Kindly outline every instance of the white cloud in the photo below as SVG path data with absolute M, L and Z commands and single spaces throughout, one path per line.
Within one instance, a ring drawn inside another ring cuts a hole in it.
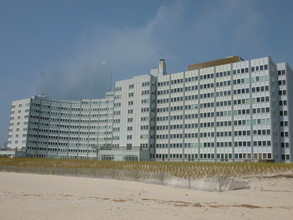
M 183 63 L 183 59 L 194 60 L 185 62 L 196 62 L 205 59 L 221 58 L 225 56 L 236 55 L 243 55 L 244 52 L 251 53 L 251 43 L 258 40 L 258 32 L 263 22 L 261 15 L 257 10 L 253 1 L 229 0 L 216 1 L 204 1 L 199 10 L 197 4 L 181 2 L 176 1 L 172 6 L 161 6 L 154 17 L 149 20 L 146 24 L 138 27 L 125 27 L 117 28 L 100 26 L 93 28 L 92 34 L 84 34 L 80 44 L 76 49 L 73 57 L 64 65 L 64 69 L 61 73 L 62 82 L 60 87 L 57 83 L 47 87 L 50 95 L 50 91 L 58 92 L 61 98 L 86 98 L 103 97 L 108 88 L 109 83 L 104 81 L 109 80 L 109 75 L 112 70 L 114 81 L 130 78 L 134 76 L 148 73 L 149 69 L 154 67 L 161 58 L 168 58 L 167 61 Z M 107 68 L 103 67 L 101 62 L 107 61 Z M 59 89 L 56 89 L 57 84 Z
M 137 28 L 123 27 L 116 29 L 100 26 L 94 29 L 92 34 L 84 36 L 81 43 L 77 48 L 75 54 L 71 60 L 64 65 L 64 70 L 57 75 L 61 79 L 61 85 L 53 81 L 57 76 L 52 76 L 53 80 L 47 80 L 41 87 L 43 91 L 56 97 L 65 98 L 86 98 L 103 97 L 108 88 L 105 84 L 108 85 L 105 81 L 109 80 L 108 76 L 112 70 L 116 79 L 119 80 L 128 78 L 135 75 L 146 74 L 159 60 L 165 53 L 165 46 L 164 42 L 168 41 L 167 37 L 175 30 L 180 21 L 182 9 L 181 5 L 176 3 L 170 7 L 162 6 L 158 9 L 156 16 L 143 26 Z M 100 62 L 107 61 L 108 67 L 105 69 Z

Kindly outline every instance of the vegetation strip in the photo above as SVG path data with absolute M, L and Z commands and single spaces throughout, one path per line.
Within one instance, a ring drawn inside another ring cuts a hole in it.
M 189 179 L 189 178 L 193 179 L 205 177 L 212 177 L 218 175 L 229 177 L 246 176 L 252 175 L 277 174 L 292 173 L 289 175 L 280 175 L 283 177 L 292 177 L 293 169 L 293 164 L 262 163 L 245 163 L 201 162 L 120 162 L 108 161 L 88 160 L 66 159 L 50 159 L 28 158 L 0 158 L 0 170 L 5 171 L 5 167 L 14 167 L 16 173 L 18 168 L 22 170 L 27 167 L 28 174 L 30 170 L 40 168 L 38 169 L 44 168 L 44 172 L 48 172 L 51 168 L 52 174 L 74 175 L 75 173 L 78 175 L 90 175 L 93 171 L 112 170 L 131 171 L 139 173 L 143 172 L 148 173 L 161 173 L 170 175 L 175 177 Z M 58 168 L 61 173 L 53 173 L 54 172 L 58 172 Z M 70 173 L 62 173 L 64 170 Z

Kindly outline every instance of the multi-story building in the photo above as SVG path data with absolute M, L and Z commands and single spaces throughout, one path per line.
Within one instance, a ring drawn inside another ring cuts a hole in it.
M 279 122 L 278 105 L 279 96 L 278 92 L 277 71 L 276 65 L 268 57 L 249 61 L 236 62 L 214 66 L 212 62 L 204 68 L 199 68 L 190 64 L 189 71 L 158 77 L 157 114 L 157 136 L 156 159 L 161 160 L 230 160 L 236 161 L 251 160 L 279 160 L 281 155 L 275 150 L 279 148 L 279 126 L 273 126 Z
M 113 106 L 114 101 L 113 96 L 113 92 L 108 92 L 105 99 L 94 99 L 78 101 L 72 101 L 52 100 L 43 95 L 30 98 L 18 101 L 12 103 L 11 121 L 9 129 L 9 134 L 8 145 L 12 148 L 25 149 L 28 157 L 35 157 L 64 158 L 91 158 L 96 157 L 96 153 L 98 148 L 112 145 Z M 24 109 L 21 112 L 19 109 L 22 105 Z
M 10 120 L 9 127 L 9 132 L 8 136 L 7 147 L 19 150 L 26 150 L 27 144 L 27 137 L 29 120 L 30 108 L 30 99 L 24 99 L 22 100 L 14 101 L 11 106 Z
M 244 61 L 239 57 L 231 57 L 223 59 L 188 66 L 188 71 L 171 74 L 167 74 L 165 61 L 161 60 L 158 68 L 151 70 L 150 74 L 135 77 L 131 79 L 116 82 L 114 91 L 108 92 L 105 99 L 70 101 L 53 100 L 43 96 L 37 96 L 27 99 L 13 102 L 12 107 L 8 142 L 8 146 L 25 149 L 28 156 L 34 157 L 73 158 L 94 158 L 110 160 L 144 160 L 169 161 L 259 161 L 292 162 L 292 119 L 289 109 L 293 109 L 292 88 L 288 87 L 288 82 L 292 82 L 292 71 L 286 63 L 275 64 L 270 57 L 256 59 Z
M 292 94 L 293 96 L 293 88 L 288 85 L 292 82 L 293 78 L 292 71 L 287 63 L 277 63 L 278 75 L 278 82 L 279 86 L 278 90 L 279 94 L 279 101 L 280 119 L 279 123 L 280 135 L 280 144 L 281 148 L 280 149 L 281 161 L 292 162 L 293 160 L 292 156 L 293 154 L 293 145 L 292 147 L 293 141 L 292 136 L 293 132 L 292 121 L 292 117 L 293 113 L 290 113 L 290 111 L 293 107 Z

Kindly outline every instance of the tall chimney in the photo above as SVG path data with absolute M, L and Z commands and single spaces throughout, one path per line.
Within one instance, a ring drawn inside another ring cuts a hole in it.
M 166 75 L 167 74 L 166 69 L 166 64 L 164 59 L 160 59 L 159 68 L 159 75 Z

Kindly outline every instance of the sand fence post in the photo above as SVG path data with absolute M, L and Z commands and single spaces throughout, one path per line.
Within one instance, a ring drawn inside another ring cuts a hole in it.
M 162 185 L 164 185 L 164 172 L 160 172 L 160 177 Z
M 219 192 L 222 192 L 221 187 L 221 176 L 222 175 L 218 174 L 218 178 L 219 188 Z
M 188 183 L 189 183 L 188 187 L 190 190 L 191 186 L 191 179 L 190 170 L 188 173 Z

